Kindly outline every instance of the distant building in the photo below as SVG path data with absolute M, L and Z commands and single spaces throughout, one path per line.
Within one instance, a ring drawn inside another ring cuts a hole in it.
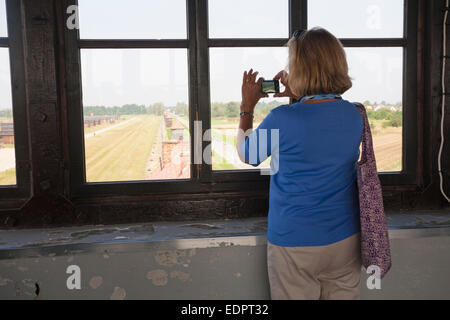
M 93 116 L 91 112 L 91 116 L 85 116 L 84 119 L 84 125 L 87 127 L 95 126 L 100 124 L 103 123 L 114 123 L 115 121 L 120 119 L 120 116 L 118 115 L 114 115 L 108 116 L 110 115 Z
M 375 111 L 386 108 L 387 108 L 389 107 L 381 104 L 379 104 L 373 107 L 374 112 Z
M 171 132 L 171 140 L 183 140 L 184 136 L 184 127 L 181 126 L 177 127 L 173 126 L 170 128 Z
M 1 122 L 0 125 L 0 144 L 14 144 L 14 130 L 13 123 L 11 122 Z

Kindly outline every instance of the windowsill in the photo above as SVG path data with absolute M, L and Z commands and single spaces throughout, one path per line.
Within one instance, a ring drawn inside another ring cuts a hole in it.
M 10 230 L 0 231 L 0 259 L 5 259 L 21 257 L 35 257 L 97 252 L 128 252 L 142 250 L 150 246 L 167 247 L 181 249 L 219 247 L 240 245 L 245 246 L 265 245 L 266 239 L 267 217 L 242 219 L 171 222 L 162 222 L 139 224 L 105 225 L 43 229 Z M 390 213 L 387 217 L 390 239 L 401 239 L 440 236 L 450 235 L 450 211 L 422 210 L 406 213 Z

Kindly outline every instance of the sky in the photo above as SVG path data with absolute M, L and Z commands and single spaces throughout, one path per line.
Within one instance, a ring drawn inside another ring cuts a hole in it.
M 85 49 L 81 51 L 83 100 L 84 105 L 103 105 L 110 106 L 134 103 L 148 105 L 162 100 L 167 106 L 188 101 L 187 49 Z M 186 39 L 186 11 L 185 0 L 79 0 L 80 38 L 89 39 L 110 39 L 114 38 L 133 39 Z M 319 26 L 324 27 L 338 37 L 401 37 L 403 32 L 403 0 L 310 0 L 308 4 L 308 27 Z M 288 38 L 288 0 L 209 0 L 209 34 L 210 38 L 221 37 Z M 393 104 L 402 100 L 402 78 L 403 48 L 346 48 L 350 75 L 353 79 L 353 87 L 343 96 L 350 101 L 386 101 Z M 240 101 L 240 90 L 243 70 L 253 68 L 259 71 L 260 76 L 270 79 L 287 65 L 287 48 L 210 48 L 210 61 L 211 101 Z M 8 49 L 0 48 L 0 109 L 11 106 Z M 4 0 L 0 0 L 0 36 L 6 36 Z

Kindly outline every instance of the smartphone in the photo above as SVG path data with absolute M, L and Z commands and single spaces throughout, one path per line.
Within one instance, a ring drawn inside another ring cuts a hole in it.
M 268 94 L 271 93 L 279 93 L 279 80 L 264 80 L 261 85 L 261 92 L 264 93 Z

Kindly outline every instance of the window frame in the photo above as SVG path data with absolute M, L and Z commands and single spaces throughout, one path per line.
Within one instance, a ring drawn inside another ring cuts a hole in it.
M 67 102 L 69 122 L 70 188 L 72 196 L 79 197 L 110 195 L 151 195 L 220 192 L 242 192 L 268 189 L 269 177 L 260 175 L 259 170 L 235 170 L 213 171 L 211 164 L 193 164 L 194 151 L 201 148 L 202 153 L 211 142 L 202 140 L 200 136 L 193 136 L 194 121 L 202 121 L 202 132 L 211 128 L 209 53 L 209 47 L 283 47 L 289 38 L 209 38 L 208 27 L 208 0 L 186 0 L 187 39 L 146 40 L 126 39 L 79 39 L 79 31 L 64 29 Z M 191 151 L 190 178 L 181 180 L 150 180 L 84 183 L 84 139 L 82 135 L 83 123 L 81 91 L 81 75 L 80 52 L 81 48 L 187 48 L 188 58 L 189 115 Z M 404 38 L 362 38 L 340 39 L 345 47 L 403 47 L 403 105 L 402 150 L 402 172 L 380 172 L 379 176 L 383 187 L 391 187 L 397 190 L 406 190 L 415 189 L 418 183 L 418 160 L 420 156 L 418 146 L 417 89 L 418 85 L 417 76 L 417 34 L 418 0 L 404 0 Z M 294 30 L 307 28 L 307 0 L 289 0 L 289 34 Z M 77 0 L 64 0 L 62 8 L 66 8 L 70 5 L 77 4 Z M 63 16 L 68 17 L 64 11 Z
M 16 185 L 0 185 L 0 198 L 12 200 L 1 205 L 5 208 L 11 208 L 15 207 L 19 204 L 23 204 L 30 195 L 31 184 L 30 173 L 29 140 L 28 136 L 26 98 L 24 57 L 22 41 L 22 25 L 21 6 L 19 1 L 11 0 L 5 0 L 6 16 L 8 32 L 7 37 L 0 37 L 0 48 L 9 48 L 10 71 L 12 102 L 12 108 L 14 131 L 14 143 L 16 166 Z
M 402 47 L 403 51 L 402 120 L 402 171 L 378 172 L 382 186 L 392 186 L 405 185 L 408 189 L 410 184 L 417 184 L 417 174 L 416 170 L 418 154 L 417 141 L 417 90 L 407 90 L 405 89 L 418 87 L 416 79 L 417 73 L 417 17 L 418 1 L 412 0 L 404 0 L 403 38 L 339 38 L 344 47 L 374 47 Z M 214 39 L 207 39 L 209 47 L 241 47 L 280 46 L 281 42 L 287 43 L 287 39 Z M 251 169 L 249 170 L 223 170 L 205 174 L 205 179 L 211 178 L 215 182 L 222 182 L 236 180 L 253 180 L 257 181 L 268 179 Z M 297 29 L 307 29 L 307 0 L 289 0 L 290 13 L 290 34 Z M 240 177 L 235 176 L 237 171 Z M 295 25 L 293 21 L 299 22 Z

